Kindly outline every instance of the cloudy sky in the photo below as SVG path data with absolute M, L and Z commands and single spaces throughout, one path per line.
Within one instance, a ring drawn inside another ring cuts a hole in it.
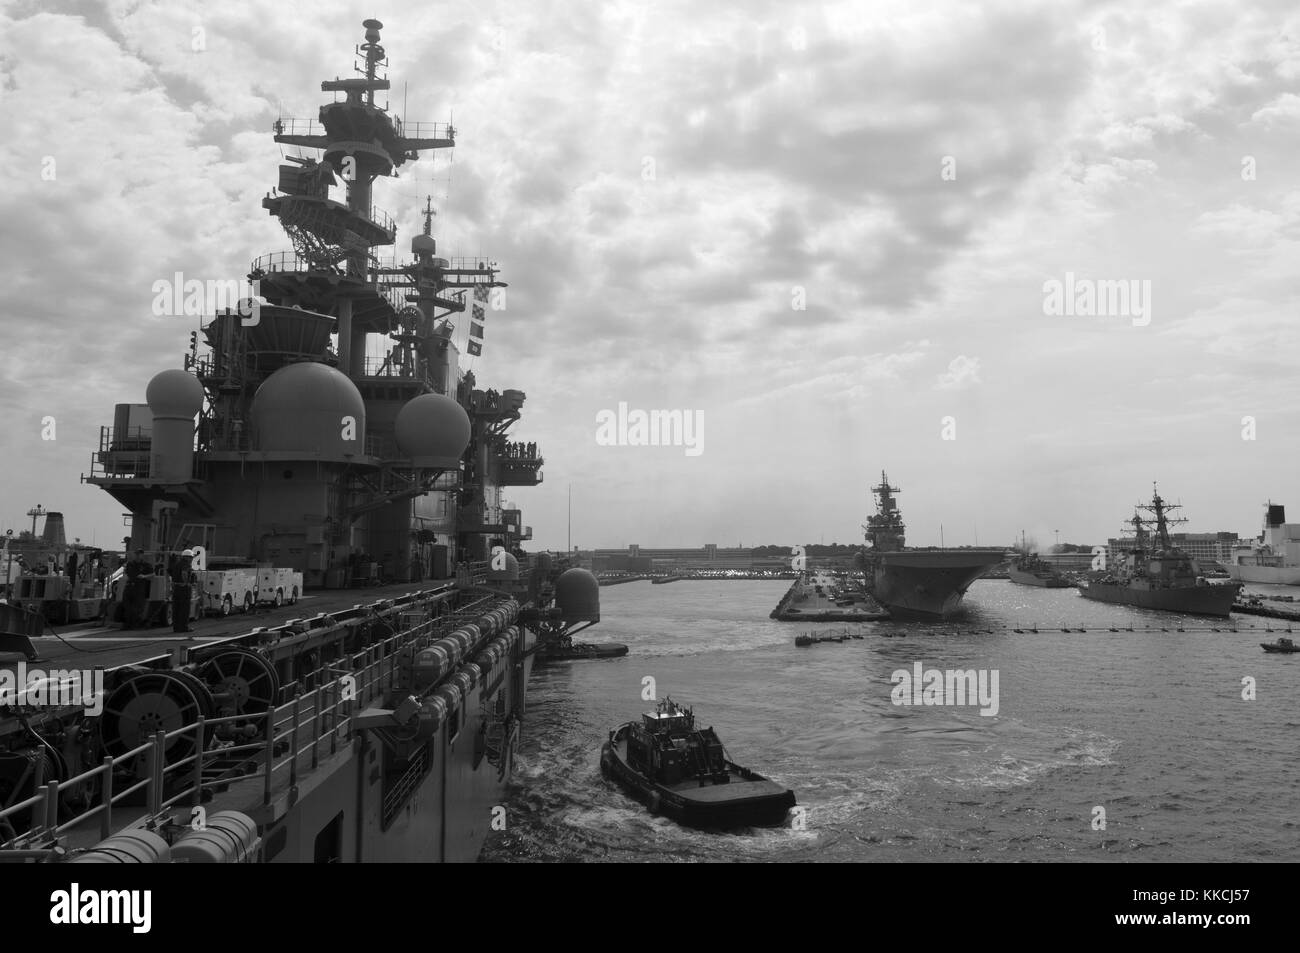
M 178 271 L 205 279 L 242 278 L 252 257 L 291 246 L 258 202 L 275 181 L 281 152 L 269 133 L 276 116 L 315 117 L 322 79 L 348 74 L 364 16 L 383 19 L 393 108 L 413 121 L 456 121 L 458 149 L 403 166 L 401 177 L 376 182 L 375 202 L 399 220 L 398 248 L 408 248 L 425 194 L 434 194 L 440 252 L 497 258 L 510 285 L 506 310 L 490 314 L 485 353 L 473 363 L 480 384 L 528 393 L 518 437 L 539 442 L 547 459 L 543 486 L 513 491 L 541 547 L 564 547 L 566 490 L 572 483 L 574 543 L 592 547 L 859 541 L 873 482 L 887 468 L 915 543 L 1007 543 L 1023 529 L 1043 540 L 1098 541 L 1114 534 L 1152 484 L 1185 504 L 1189 530 L 1255 533 L 1266 498 L 1300 509 L 1296 359 L 1300 353 L 1300 14 L 1293 3 L 929 3 L 447 2 L 364 8 L 332 1 L 227 4 L 45 1 L 0 3 L 0 156 L 9 175 L 0 202 L 4 310 L 0 348 L 0 528 L 22 528 L 34 503 L 65 512 L 70 536 L 114 542 L 123 535 L 119 505 L 78 479 L 116 402 L 139 401 L 153 372 L 180 364 L 196 319 L 152 315 L 152 284 Z M 596 416 L 619 405 L 703 414 L 703 449 L 598 445 Z M 1128 313 L 1047 314 L 1050 283 L 1136 282 Z M 53 416 L 56 439 L 42 440 L 42 418 Z

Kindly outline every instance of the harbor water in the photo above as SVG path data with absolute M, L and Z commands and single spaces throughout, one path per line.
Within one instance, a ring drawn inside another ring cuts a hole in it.
M 579 639 L 628 643 L 630 655 L 616 660 L 554 663 L 536 668 L 530 683 L 524 736 L 506 806 L 506 830 L 490 835 L 482 860 L 631 861 L 1300 861 L 1300 811 L 1295 804 L 1300 698 L 1300 655 L 1265 655 L 1258 643 L 1275 640 L 1286 622 L 1236 614 L 1226 622 L 1086 601 L 1073 589 L 1042 589 L 982 579 L 971 586 L 960 621 L 866 623 L 853 626 L 865 639 L 796 648 L 795 634 L 844 626 L 776 622 L 767 618 L 788 581 L 685 581 L 659 587 L 643 581 L 602 589 L 602 622 Z M 700 724 L 715 726 L 731 757 L 795 789 L 804 826 L 728 834 L 699 833 L 652 815 L 600 776 L 598 754 L 610 728 L 654 707 L 642 697 L 649 677 L 657 694 L 694 706 Z M 895 705 L 893 673 L 921 668 L 998 673 L 997 715 L 981 715 L 978 705 Z M 1110 632 L 1110 628 L 1163 628 L 1170 631 Z

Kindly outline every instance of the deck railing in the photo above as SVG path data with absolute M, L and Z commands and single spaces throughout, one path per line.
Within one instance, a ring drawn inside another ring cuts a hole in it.
M 396 685 L 400 655 L 409 645 L 422 648 L 444 633 L 439 630 L 455 624 L 456 615 L 428 620 L 405 632 L 390 636 L 348 657 L 352 668 L 329 668 L 332 680 L 260 714 L 203 719 L 169 732 L 157 731 L 149 740 L 117 756 L 106 756 L 98 766 L 62 781 L 37 781 L 37 793 L 0 811 L 0 862 L 50 856 L 54 840 L 98 817 L 101 840 L 115 833 L 114 815 L 125 799 L 144 790 L 145 808 L 133 807 L 132 827 L 188 800 L 194 808 L 203 804 L 203 791 L 262 779 L 262 806 L 271 805 L 278 779 L 294 787 L 307 760 L 316 769 L 325 746 L 331 756 L 352 738 L 352 714 Z M 100 786 L 99 803 L 59 822 L 60 797 L 66 792 L 87 784 Z M 254 742 L 210 744 L 208 737 L 218 726 L 260 724 L 262 738 Z M 114 790 L 114 772 L 145 757 L 144 778 L 120 790 Z M 188 738 L 194 747 L 194 752 L 169 764 L 165 758 L 169 743 Z M 30 810 L 33 814 L 28 830 L 17 832 L 15 816 Z M 258 765 L 255 771 L 243 773 L 252 761 Z M 204 769 L 221 769 L 209 778 Z

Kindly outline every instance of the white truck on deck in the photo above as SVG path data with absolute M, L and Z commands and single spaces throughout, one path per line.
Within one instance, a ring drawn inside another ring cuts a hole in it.
M 273 568 L 269 566 L 259 566 L 257 570 L 257 580 L 258 584 L 256 598 L 259 603 L 267 603 L 277 606 L 296 603 L 302 592 L 303 580 L 302 572 L 284 568 Z
M 203 612 L 225 616 L 238 609 L 244 612 L 250 612 L 257 600 L 258 582 L 258 570 L 251 568 L 234 568 L 230 569 L 209 569 L 196 572 L 196 585 L 201 595 Z

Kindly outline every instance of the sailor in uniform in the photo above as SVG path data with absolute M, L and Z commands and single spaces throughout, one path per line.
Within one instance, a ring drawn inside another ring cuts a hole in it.
M 134 559 L 125 564 L 126 582 L 124 593 L 125 628 L 135 628 L 143 625 L 143 618 L 148 599 L 150 583 L 146 577 L 151 573 L 150 564 L 145 560 L 143 549 L 136 549 Z
M 193 549 L 186 549 L 175 563 L 172 572 L 172 584 L 171 589 L 172 603 L 173 633 L 185 633 L 195 631 L 189 626 L 192 588 L 191 586 Z

